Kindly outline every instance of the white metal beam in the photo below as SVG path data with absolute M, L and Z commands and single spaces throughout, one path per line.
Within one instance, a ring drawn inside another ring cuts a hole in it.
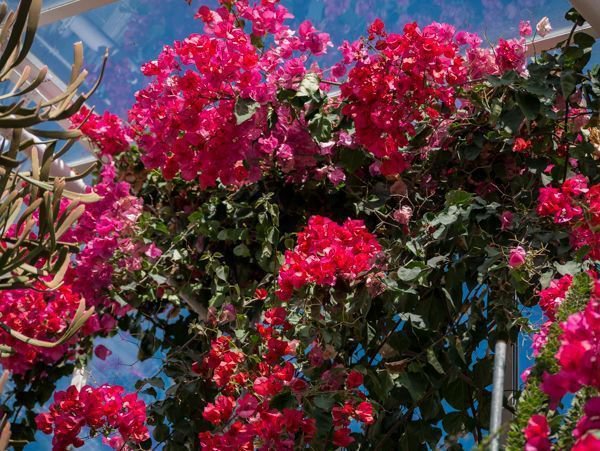
M 555 48 L 562 42 L 567 40 L 571 30 L 571 27 L 567 27 L 552 32 L 542 38 L 538 37 L 534 40 L 527 43 L 527 56 L 533 56 L 534 54 L 538 54 L 542 51 L 547 51 Z M 583 32 L 588 34 L 597 39 L 600 37 L 600 35 L 590 24 L 584 24 L 583 26 L 577 28 L 576 32 Z
M 66 1 L 42 10 L 39 22 L 39 26 L 47 25 L 69 17 L 76 16 L 97 8 L 116 2 L 117 0 L 68 0 Z

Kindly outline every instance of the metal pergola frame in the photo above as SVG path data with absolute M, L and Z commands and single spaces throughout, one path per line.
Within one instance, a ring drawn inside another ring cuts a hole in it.
M 102 7 L 115 2 L 119 0 L 67 0 L 65 2 L 43 9 L 40 15 L 39 26 L 42 26 L 50 24 L 66 18 L 82 14 L 97 8 Z

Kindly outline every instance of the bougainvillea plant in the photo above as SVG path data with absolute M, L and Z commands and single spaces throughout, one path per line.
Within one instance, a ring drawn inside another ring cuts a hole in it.
M 221 0 L 217 9 L 199 8 L 197 32 L 168 46 L 140 69 L 148 82 L 135 96 L 127 118 L 84 109 L 71 121 L 98 150 L 106 164 L 92 189 L 103 199 L 89 206 L 68 236 L 83 244 L 59 291 L 51 293 L 5 293 L 2 298 L 23 298 L 40 306 L 33 317 L 13 303 L 0 311 L 30 334 L 46 339 L 60 332 L 75 293 L 97 308 L 84 337 L 50 353 L 29 348 L 2 363 L 16 371 L 14 432 L 20 440 L 33 440 L 33 426 L 53 436 L 54 449 L 82 446 L 87 438 L 102 435 L 106 444 L 117 449 L 215 450 L 372 449 L 465 449 L 488 444 L 494 343 L 500 339 L 516 345 L 520 333 L 533 333 L 535 364 L 524 375 L 523 392 L 506 393 L 504 403 L 514 420 L 505 426 L 507 450 L 595 449 L 599 446 L 600 306 L 596 267 L 600 254 L 600 120 L 600 68 L 588 69 L 594 39 L 575 30 L 584 19 L 572 9 L 573 34 L 555 50 L 527 58 L 527 37 L 547 34 L 549 22 L 519 24 L 520 35 L 491 45 L 477 35 L 443 24 L 409 24 L 397 31 L 376 19 L 359 39 L 332 45 L 329 35 L 305 21 L 292 29 L 292 14 L 278 1 Z M 93 334 L 110 334 L 115 328 L 140 338 L 138 359 L 161 358 L 160 371 L 137 382 L 135 394 L 110 385 L 75 387 L 56 393 L 50 407 L 38 408 L 51 397 L 51 383 L 75 365 L 84 365 L 93 347 Z M 530 323 L 527 312 L 540 306 L 546 323 Z

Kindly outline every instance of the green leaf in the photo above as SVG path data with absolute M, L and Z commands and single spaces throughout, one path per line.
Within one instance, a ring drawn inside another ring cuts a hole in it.
M 574 36 L 574 42 L 580 47 L 584 49 L 592 48 L 596 42 L 596 38 L 585 32 L 577 32 Z
M 339 162 L 343 168 L 347 170 L 349 173 L 353 173 L 363 166 L 368 161 L 368 157 L 362 150 L 356 149 L 343 148 L 338 152 L 339 158 Z
M 574 23 L 580 26 L 584 24 L 585 20 L 582 15 L 578 12 L 576 8 L 570 8 L 565 15 L 565 19 Z
M 422 315 L 417 314 L 413 313 L 399 313 L 399 317 L 403 320 L 409 322 L 414 328 L 426 330 L 427 329 L 427 325 Z
M 443 255 L 439 255 L 441 256 L 437 256 L 430 258 L 427 262 L 427 266 L 428 266 L 435 269 L 436 268 L 442 263 L 446 262 L 448 259 L 448 257 Z
M 154 378 L 145 379 L 144 382 L 152 386 L 160 389 L 164 389 L 165 385 L 163 379 L 159 377 L 152 377 Z
M 152 434 L 154 439 L 158 442 L 162 442 L 168 439 L 170 432 L 170 430 L 168 426 L 163 423 L 159 423 L 154 427 L 153 434 Z
M 561 87 L 563 95 L 565 98 L 570 96 L 574 92 L 577 85 L 577 76 L 575 71 L 571 70 L 566 70 L 561 73 L 560 78 Z
M 465 415 L 461 412 L 451 412 L 444 415 L 442 420 L 442 424 L 446 432 L 451 435 L 458 435 L 465 430 Z
M 235 114 L 237 126 L 241 124 L 252 118 L 260 106 L 261 104 L 251 99 L 237 98 L 235 106 Z
M 157 339 L 156 339 L 153 331 L 149 331 L 143 334 L 139 347 L 138 352 L 138 359 L 143 361 L 153 356 L 156 351 L 159 344 Z
M 445 372 L 435 353 L 435 352 L 432 348 L 428 348 L 430 349 L 427 349 L 427 360 L 430 365 L 439 373 L 441 374 L 445 374 Z
M 151 387 L 148 388 L 140 392 L 143 394 L 148 395 L 153 397 L 156 398 L 158 394 L 155 388 Z
M 296 94 L 296 97 L 309 97 L 307 98 L 318 100 L 316 96 L 320 88 L 320 82 L 319 77 L 316 73 L 307 73 L 302 81 Z
M 541 104 L 538 98 L 532 94 L 524 92 L 516 92 L 516 99 L 518 104 L 526 118 L 530 120 L 534 120 L 538 115 L 540 111 Z
M 309 130 L 315 139 L 320 142 L 325 142 L 331 140 L 333 125 L 329 115 L 318 113 L 309 121 L 308 126 Z
M 460 190 L 452 190 L 446 194 L 446 206 L 457 205 L 467 205 L 471 203 L 473 199 L 473 194 Z
M 253 33 L 252 35 L 251 33 L 251 42 L 256 48 L 260 49 L 264 48 L 264 43 L 261 37 Z
M 469 161 L 473 161 L 477 159 L 478 158 L 480 154 L 482 149 L 480 146 L 474 145 L 469 145 L 460 148 L 460 156 L 465 159 Z
M 275 395 L 271 400 L 269 404 L 271 408 L 279 410 L 286 408 L 292 407 L 294 398 L 289 390 L 285 390 Z
M 218 266 L 215 271 L 215 275 L 221 280 L 225 282 L 228 280 L 229 268 L 225 266 Z
M 149 276 L 159 285 L 160 285 L 164 284 L 167 280 L 167 278 L 159 274 L 154 274 L 154 273 Z
M 518 74 L 514 71 L 510 71 L 505 73 L 502 77 L 494 76 L 488 76 L 488 82 L 494 87 L 500 87 L 512 85 L 518 78 Z
M 569 261 L 564 264 L 561 264 L 555 261 L 554 265 L 559 273 L 563 276 L 568 274 L 571 275 L 581 272 L 581 264 L 575 261 Z
M 446 399 L 451 406 L 456 409 L 460 410 L 468 408 L 470 403 L 468 390 L 466 382 L 460 379 L 456 379 L 453 383 L 448 384 L 444 392 Z
M 315 397 L 313 400 L 313 404 L 321 409 L 328 411 L 330 411 L 334 405 L 335 403 L 333 396 L 320 395 L 320 396 Z
M 427 267 L 427 266 L 420 262 L 412 262 L 407 265 L 399 269 L 397 273 L 399 280 L 406 282 L 411 282 L 418 278 L 421 274 Z
M 507 110 L 503 111 L 500 119 L 506 132 L 513 134 L 516 134 L 523 120 L 524 115 L 521 108 L 515 106 L 514 108 Z
M 248 257 L 250 256 L 250 252 L 248 248 L 245 244 L 242 243 L 235 247 L 233 251 L 234 255 L 238 256 L 239 257 Z
M 401 385 L 407 389 L 410 395 L 414 402 L 419 402 L 425 393 L 427 386 L 427 381 L 422 373 L 418 373 L 404 372 L 398 376 L 397 380 Z

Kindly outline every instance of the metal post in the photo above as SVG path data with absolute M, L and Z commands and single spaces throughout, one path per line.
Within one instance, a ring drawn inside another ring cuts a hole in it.
M 492 438 L 490 449 L 492 451 L 499 451 L 500 443 L 500 430 L 502 422 L 504 383 L 504 379 L 506 359 L 507 342 L 498 340 L 496 344 L 494 354 L 493 386 L 490 425 L 490 435 Z

